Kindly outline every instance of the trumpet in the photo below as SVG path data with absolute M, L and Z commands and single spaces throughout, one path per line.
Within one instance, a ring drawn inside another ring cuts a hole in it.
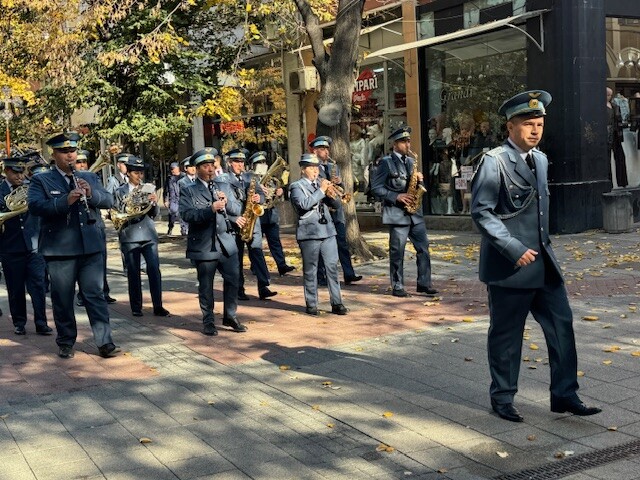
M 350 202 L 352 198 L 352 194 L 345 192 L 343 188 L 333 182 L 329 181 L 330 184 L 326 191 L 326 195 L 330 198 L 335 199 L 339 198 L 342 203 L 346 203 Z

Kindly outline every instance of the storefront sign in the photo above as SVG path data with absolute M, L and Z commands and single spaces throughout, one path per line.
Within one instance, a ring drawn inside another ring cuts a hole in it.
M 441 100 L 441 104 L 444 105 L 448 102 L 452 100 L 458 100 L 472 98 L 473 96 L 473 86 L 464 86 L 449 90 L 443 89 L 440 96 Z
M 225 122 L 220 124 L 221 134 L 231 134 L 240 132 L 245 129 L 243 121 L 231 121 L 229 122 Z
M 352 97 L 352 102 L 358 105 L 362 105 L 366 103 L 374 90 L 378 89 L 378 78 L 372 70 L 368 69 L 361 72 L 361 73 L 357 79 Z

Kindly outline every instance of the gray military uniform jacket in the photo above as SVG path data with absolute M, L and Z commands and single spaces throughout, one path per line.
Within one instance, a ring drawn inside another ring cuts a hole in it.
M 159 206 L 153 205 L 147 214 L 137 217 L 132 218 L 119 232 L 119 240 L 123 251 L 126 251 L 137 246 L 133 244 L 151 242 L 158 243 L 158 236 L 153 219 L 159 214 Z M 130 193 L 130 184 L 127 183 L 117 189 L 115 193 L 115 207 L 119 212 L 124 212 L 124 197 Z
M 298 216 L 296 235 L 296 239 L 299 241 L 315 239 L 318 240 L 325 239 L 336 235 L 336 230 L 330 214 L 329 207 L 336 209 L 341 200 L 337 199 L 332 199 L 326 196 L 320 188 L 314 189 L 310 181 L 305 178 L 302 178 L 290 185 L 290 200 Z M 322 218 L 326 219 L 326 223 L 319 223 Z
M 414 225 L 424 221 L 421 204 L 415 214 L 409 214 L 404 207 L 404 205 L 397 202 L 397 198 L 400 193 L 406 193 L 408 188 L 410 179 L 414 169 L 415 161 L 413 158 L 407 156 L 404 164 L 398 154 L 394 152 L 390 155 L 383 158 L 377 167 L 371 180 L 371 190 L 373 195 L 382 201 L 383 205 L 383 224 L 388 225 Z
M 537 149 L 531 151 L 535 165 L 535 175 L 520 154 L 510 143 L 505 144 L 486 153 L 482 158 L 472 180 L 472 200 L 471 215 L 482 234 L 479 273 L 480 280 L 488 284 L 514 288 L 541 288 L 545 282 L 545 269 L 554 269 L 562 279 L 561 271 L 552 249 L 548 231 L 549 193 L 547 178 L 548 161 L 546 155 Z M 535 261 L 527 267 L 516 267 L 516 263 L 529 248 L 539 252 Z
M 322 164 L 319 169 L 319 178 L 324 178 L 331 181 L 332 177 L 336 176 L 341 178 L 341 173 L 340 169 L 338 165 L 332 161 Z M 331 208 L 331 216 L 335 224 L 336 223 L 346 223 L 343 205 L 340 201 L 338 208 Z M 343 187 L 340 183 L 338 186 Z
M 215 260 L 230 256 L 237 253 L 237 249 L 233 227 L 227 221 L 234 224 L 241 211 L 241 205 L 235 198 L 228 183 L 217 177 L 214 181 L 217 190 L 224 192 L 228 200 L 226 208 L 227 220 L 221 213 L 212 211 L 211 205 L 217 198 L 213 198 L 208 188 L 201 180 L 197 179 L 195 183 L 183 188 L 180 193 L 180 205 L 179 212 L 181 219 L 189 223 L 186 257 L 195 260 Z

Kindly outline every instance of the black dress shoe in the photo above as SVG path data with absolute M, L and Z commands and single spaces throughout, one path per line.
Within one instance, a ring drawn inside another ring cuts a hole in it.
M 218 331 L 213 323 L 206 323 L 208 324 L 204 324 L 203 330 L 203 334 L 207 335 L 208 336 L 216 336 L 218 335 Z
M 53 330 L 52 329 L 52 328 L 47 325 L 43 325 L 45 326 L 36 326 L 36 333 L 40 335 L 51 335 Z
M 434 295 L 438 293 L 439 292 L 435 289 L 431 287 L 429 287 L 418 285 L 417 288 L 417 292 L 420 293 L 425 293 L 428 295 Z
M 121 351 L 120 347 L 119 347 L 112 343 L 108 343 L 99 347 L 98 346 L 99 355 L 104 358 L 108 358 L 115 357 L 117 353 Z
M 306 307 L 305 309 L 305 313 L 309 315 L 316 316 L 318 316 L 318 309 L 314 307 Z
M 16 326 L 14 329 L 14 334 L 19 335 L 26 335 L 26 328 L 23 326 Z
M 142 317 L 143 315 L 144 314 L 140 311 L 132 311 L 132 315 L 136 317 Z
M 502 418 L 509 421 L 516 422 L 523 422 L 523 417 L 512 403 L 498 404 L 492 398 L 491 403 L 492 409 Z
M 59 347 L 58 357 L 66 359 L 70 358 L 74 358 L 74 354 L 73 347 L 71 346 L 64 345 Z
M 259 296 L 260 300 L 266 300 L 266 299 L 274 296 L 277 295 L 277 292 L 272 291 L 268 288 L 265 287 L 265 288 L 259 291 Z
M 81 296 L 77 296 L 76 303 L 77 306 L 82 307 L 85 305 L 84 300 Z
M 332 313 L 334 314 L 341 315 L 345 315 L 350 311 L 342 304 L 335 304 L 337 305 L 332 305 Z
M 109 295 L 105 295 L 105 300 L 106 300 L 108 304 L 112 304 L 117 302 L 117 300 Z
M 395 289 L 391 291 L 393 296 L 402 298 L 409 297 L 409 294 L 403 289 Z
M 242 324 L 235 318 L 225 318 L 222 322 L 224 326 L 227 326 L 233 329 L 234 331 L 239 332 L 245 332 L 247 331 L 247 327 L 243 324 Z
M 154 310 L 153 314 L 156 316 L 168 317 L 171 316 L 170 312 L 163 307 L 158 307 L 160 308 L 154 308 Z
M 251 299 L 250 298 L 244 291 L 239 291 L 238 296 L 238 300 L 246 301 Z
M 596 414 L 602 411 L 600 408 L 586 405 L 578 399 L 573 399 L 571 400 L 559 398 L 551 398 L 551 411 L 555 413 L 563 413 L 567 412 L 579 416 L 588 416 Z
M 352 283 L 360 281 L 363 277 L 360 275 L 356 275 L 349 277 L 345 277 L 345 285 L 349 285 Z
M 282 276 L 283 276 L 292 271 L 295 270 L 295 267 L 288 265 L 283 266 L 285 267 L 278 268 L 279 275 Z

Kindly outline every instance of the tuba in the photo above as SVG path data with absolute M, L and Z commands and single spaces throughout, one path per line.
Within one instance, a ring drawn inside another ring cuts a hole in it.
M 128 194 L 123 197 L 123 211 L 120 211 L 114 208 L 110 209 L 110 217 L 115 229 L 119 232 L 133 219 L 147 214 L 153 206 L 153 203 L 148 200 L 149 192 L 142 187 L 149 184 L 140 184 Z
M 242 217 L 246 219 L 247 221 L 244 227 L 241 227 L 240 232 L 241 239 L 245 242 L 250 242 L 252 238 L 257 218 L 264 215 L 264 207 L 260 204 L 253 201 L 252 198 L 256 191 L 257 177 L 253 177 L 251 181 L 247 194 L 247 197 L 244 212 Z
M 288 181 L 284 179 L 285 173 L 289 173 L 289 167 L 286 161 L 278 154 L 275 161 L 262 178 L 260 183 L 265 193 L 265 203 L 263 206 L 265 210 L 273 207 L 279 198 L 275 196 L 275 191 L 279 188 L 283 187 Z
M 414 165 L 413 172 L 409 182 L 409 186 L 406 193 L 412 196 L 414 200 L 409 204 L 405 206 L 406 211 L 411 214 L 416 214 L 422 203 L 422 197 L 427 191 L 422 182 L 418 182 L 418 173 L 417 162 L 418 158 L 416 154 L 409 149 L 409 153 L 416 161 Z
M 5 196 L 4 201 L 8 212 L 0 212 L 0 231 L 4 230 L 4 223 L 11 218 L 18 216 L 27 212 L 28 209 L 27 200 L 28 185 L 23 184 L 18 187 Z

